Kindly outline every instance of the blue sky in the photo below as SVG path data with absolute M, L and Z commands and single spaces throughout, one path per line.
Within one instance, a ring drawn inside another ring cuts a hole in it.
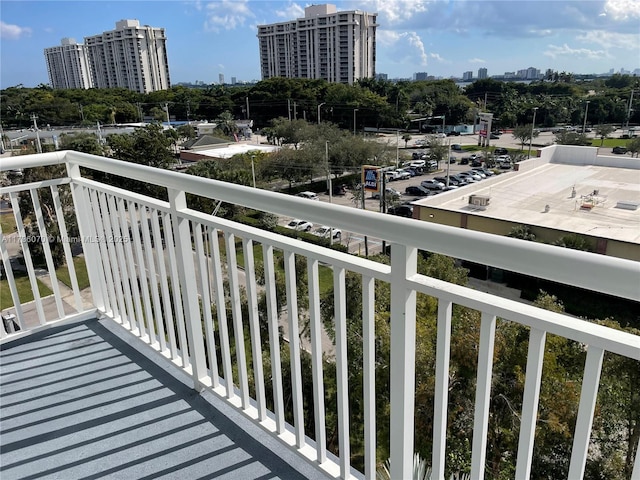
M 461 77 L 463 72 L 472 71 L 475 77 L 479 68 L 486 67 L 489 75 L 498 75 L 531 67 L 578 73 L 600 73 L 640 68 L 640 0 L 539 0 L 535 1 L 451 0 L 348 0 L 331 2 L 340 10 L 358 9 L 378 13 L 377 54 L 376 72 L 389 74 L 389 78 L 411 78 L 415 72 L 426 72 L 437 77 Z M 30 88 L 48 82 L 43 49 L 58 45 L 63 37 L 71 37 L 82 43 L 84 37 L 114 29 L 117 20 L 136 19 L 141 23 L 166 29 L 171 83 L 203 81 L 208 84 L 217 82 L 221 73 L 228 83 L 234 76 L 239 81 L 260 80 L 256 25 L 287 21 L 304 16 L 304 7 L 311 4 L 286 0 L 239 0 L 73 1 L 1 0 L 0 8 L 0 89 L 20 84 Z

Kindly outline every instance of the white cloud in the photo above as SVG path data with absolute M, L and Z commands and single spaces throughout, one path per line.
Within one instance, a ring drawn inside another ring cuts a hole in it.
M 427 54 L 425 50 L 424 44 L 420 36 L 415 32 L 398 32 L 387 30 L 379 30 L 376 34 L 376 40 L 387 49 L 395 60 L 413 61 L 417 53 L 419 59 L 414 61 L 421 66 L 427 66 L 429 56 L 441 60 L 439 54 Z
M 565 44 L 561 46 L 553 45 L 548 45 L 548 50 L 544 51 L 544 55 L 555 59 L 561 56 L 571 56 L 592 59 L 600 59 L 610 57 L 605 50 L 592 50 L 584 48 L 572 48 Z
M 483 64 L 487 63 L 486 60 L 479 58 L 473 58 L 468 60 L 470 64 L 471 63 Z
M 16 25 L 8 24 L 4 22 L 0 21 L 0 38 L 5 39 L 14 40 L 30 36 L 32 31 L 29 27 L 23 27 Z
M 304 16 L 304 8 L 298 4 L 293 2 L 289 2 L 289 3 L 285 8 L 281 9 L 275 11 L 275 15 L 286 20 L 286 21 L 290 21 L 294 19 L 303 18 Z
M 409 20 L 414 16 L 428 11 L 430 4 L 435 3 L 435 0 L 419 0 L 415 1 L 399 0 L 368 0 L 365 2 L 361 2 L 363 10 L 370 12 L 377 12 L 384 20 L 385 24 L 390 25 Z
M 576 37 L 577 40 L 587 43 L 592 43 L 600 45 L 605 48 L 619 48 L 631 50 L 637 50 L 640 43 L 640 34 L 625 34 L 614 32 L 610 32 L 600 30 L 596 31 L 590 31 Z
M 431 53 L 430 52 L 429 57 L 437 60 L 437 61 L 445 63 L 446 61 L 445 59 L 438 54 L 436 53 Z
M 607 0 L 604 7 L 604 13 L 615 20 L 623 20 L 640 19 L 640 3 L 636 0 Z
M 220 0 L 211 2 L 206 5 L 207 17 L 205 21 L 205 30 L 212 31 L 217 33 L 223 30 L 232 30 L 240 26 L 244 25 L 248 18 L 253 18 L 254 16 L 248 4 L 248 0 Z

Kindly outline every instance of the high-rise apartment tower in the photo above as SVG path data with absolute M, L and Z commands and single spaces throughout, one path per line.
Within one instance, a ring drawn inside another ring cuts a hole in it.
M 59 46 L 47 48 L 44 51 L 50 83 L 51 87 L 55 89 L 88 89 L 93 87 L 93 80 L 91 75 L 90 66 L 85 45 L 79 44 L 73 38 L 63 38 Z
M 263 80 L 274 77 L 324 79 L 330 82 L 352 84 L 358 79 L 375 77 L 376 23 L 377 15 L 357 10 L 338 12 L 335 5 L 325 4 L 305 7 L 305 17 L 287 22 L 258 26 L 261 72 Z
M 120 87 L 143 93 L 147 93 L 170 88 L 170 81 L 166 47 L 166 38 L 164 29 L 147 26 L 141 26 L 138 20 L 123 20 L 116 22 L 115 30 L 84 38 L 94 78 L 94 86 L 100 88 L 109 88 Z

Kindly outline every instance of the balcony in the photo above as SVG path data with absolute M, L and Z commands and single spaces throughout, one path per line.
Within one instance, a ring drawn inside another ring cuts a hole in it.
M 560 397 L 575 392 L 575 425 L 567 435 L 566 479 L 582 478 L 592 452 L 592 433 L 602 407 L 598 394 L 604 365 L 611 356 L 636 365 L 640 358 L 640 336 L 417 273 L 420 251 L 427 251 L 637 302 L 640 272 L 635 262 L 328 204 L 70 151 L 3 159 L 0 169 L 59 168 L 61 174 L 55 178 L 1 188 L 15 215 L 17 234 L 2 234 L 0 246 L 6 278 L 15 307 L 0 329 L 2 351 L 1 467 L 2 478 L 79 477 L 152 478 L 188 475 L 192 478 L 375 478 L 380 452 L 388 449 L 392 479 L 412 478 L 414 450 L 429 437 L 432 478 L 443 479 L 450 468 L 453 432 L 462 426 L 450 422 L 455 411 L 467 410 L 470 478 L 491 478 L 495 419 L 491 415 L 497 378 L 494 368 L 506 346 L 496 344 L 497 333 L 506 325 L 522 326 L 524 349 L 521 398 L 513 407 L 513 435 L 517 439 L 513 477 L 520 479 L 536 476 L 537 430 L 554 415 L 538 402 L 547 385 L 545 357 L 561 340 L 580 352 L 580 381 L 553 385 Z M 386 264 L 197 211 L 190 202 L 196 197 L 307 220 L 384 241 L 390 246 L 390 259 Z M 452 403 L 460 373 L 452 370 L 452 347 L 458 335 L 469 336 L 469 368 L 473 368 L 473 393 L 464 405 Z M 432 309 L 436 335 L 428 341 L 435 352 L 431 382 L 416 384 L 428 345 L 415 343 L 426 320 L 424 310 Z M 70 285 L 60 283 L 48 236 L 59 236 Z M 153 196 L 98 181 L 106 174 L 144 183 Z M 72 257 L 81 250 L 89 285 L 82 288 Z M 19 279 L 30 284 L 34 301 L 19 302 Z M 11 251 L 17 238 L 21 243 L 25 266 L 16 265 Z M 418 430 L 415 419 L 426 411 L 432 422 L 427 431 Z M 633 479 L 640 477 L 640 455 L 627 468 Z M 380 367 L 382 345 L 388 347 L 389 364 L 384 372 Z M 331 295 L 322 292 L 320 277 L 328 272 Z M 361 296 L 361 311 L 352 312 L 352 296 Z M 433 405 L 419 402 L 428 386 Z M 39 283 L 47 284 L 52 295 L 39 295 Z M 461 328 L 459 309 L 464 308 L 468 322 Z M 387 286 L 382 303 L 377 297 L 379 285 Z M 28 238 L 28 221 L 38 234 Z M 379 408 L 388 398 L 388 412 Z

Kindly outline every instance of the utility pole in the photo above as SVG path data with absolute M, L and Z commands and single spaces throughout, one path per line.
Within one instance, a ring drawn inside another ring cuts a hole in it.
M 42 153 L 42 148 L 40 139 L 39 134 L 39 130 L 37 124 L 37 115 L 33 114 L 32 113 L 31 118 L 33 122 L 35 133 L 36 131 L 37 151 L 38 153 Z
M 78 109 L 81 116 L 81 120 L 83 124 L 85 119 L 85 117 L 84 119 L 83 106 L 82 104 L 78 104 Z
M 249 98 L 250 97 L 246 96 L 246 104 L 247 120 L 251 119 L 250 118 L 249 103 Z
M 291 111 L 291 100 L 289 99 L 287 99 L 288 110 L 288 114 L 289 122 L 293 121 L 292 120 Z
M 530 138 L 529 147 L 528 158 L 532 157 L 531 156 L 532 142 L 534 134 L 534 130 L 535 124 L 536 114 L 538 107 L 534 107 L 533 110 L 533 118 L 531 131 Z
M 317 108 L 317 120 L 319 126 L 321 122 L 321 107 L 327 103 L 325 102 L 321 103 L 320 103 Z
M 293 118 L 296 120 L 297 120 L 297 104 L 298 103 L 294 102 L 294 114 Z
M 165 102 L 165 108 L 167 119 L 168 128 L 169 127 L 171 127 L 170 120 L 168 105 L 168 102 Z
M 329 142 L 325 140 L 325 158 L 327 173 L 327 179 L 329 195 L 329 202 L 332 203 L 332 199 L 333 195 L 332 190 L 332 184 L 331 171 L 329 161 L 328 150 L 328 146 Z M 334 228 L 330 227 L 329 235 L 330 245 L 333 245 L 333 229 Z
M 629 129 L 629 123 L 631 115 L 632 109 L 632 104 L 634 92 L 633 88 L 631 91 L 628 107 L 626 122 L 626 128 Z

